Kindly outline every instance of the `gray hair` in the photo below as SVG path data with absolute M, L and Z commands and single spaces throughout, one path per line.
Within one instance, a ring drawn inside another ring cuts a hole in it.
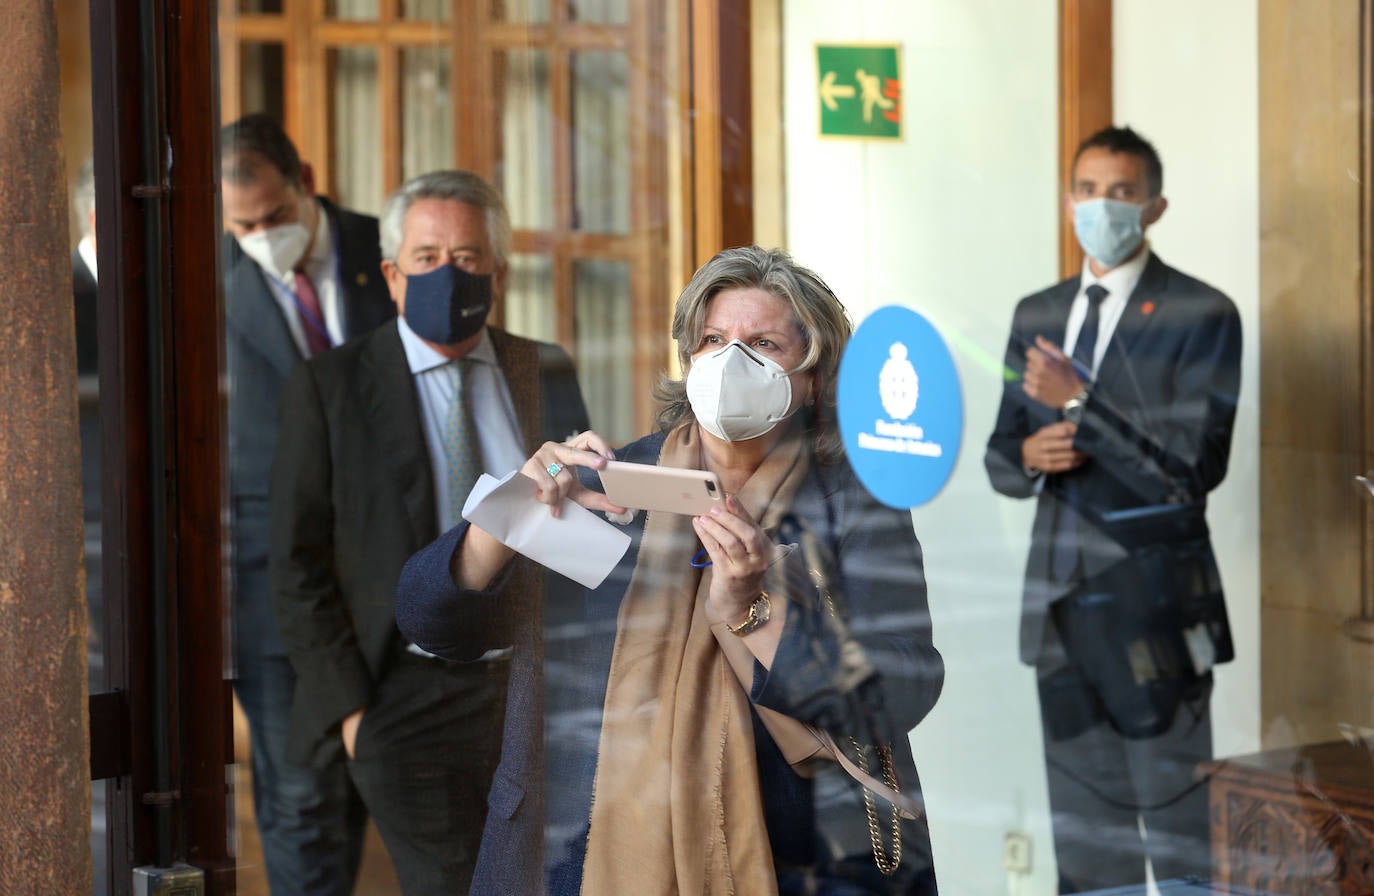
M 93 156 L 88 156 L 83 163 L 79 171 L 74 185 L 71 199 L 81 232 L 83 236 L 91 235 L 91 214 L 95 207 L 95 182 Z
M 678 358 L 685 377 L 693 354 L 700 348 L 707 308 L 713 297 L 727 289 L 760 289 L 781 299 L 790 305 L 807 349 L 803 360 L 793 372 L 814 371 L 818 387 L 811 422 L 819 457 L 830 463 L 844 456 L 836 418 L 836 389 L 840 359 L 853 328 L 843 304 L 816 273 L 798 264 L 785 251 L 752 246 L 723 250 L 699 268 L 678 298 L 673 315 L 672 334 L 677 343 Z M 663 375 L 653 393 L 660 403 L 659 424 L 668 429 L 693 415 L 686 394 L 685 379 L 675 380 Z
M 405 183 L 387 198 L 380 216 L 380 246 L 383 259 L 395 261 L 402 242 L 405 216 L 416 201 L 424 199 L 436 199 L 458 201 L 481 208 L 485 214 L 487 234 L 498 263 L 505 263 L 509 257 L 512 245 L 512 230 L 507 209 L 498 191 L 480 176 L 465 170 L 440 170 L 421 175 Z

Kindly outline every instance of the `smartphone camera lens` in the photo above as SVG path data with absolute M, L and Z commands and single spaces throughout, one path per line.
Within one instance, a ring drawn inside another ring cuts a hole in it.
M 714 481 L 708 480 L 706 482 L 706 487 L 708 492 L 713 493 L 717 490 Z

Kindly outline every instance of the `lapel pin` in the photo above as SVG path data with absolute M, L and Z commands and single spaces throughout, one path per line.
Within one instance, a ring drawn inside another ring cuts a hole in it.
M 357 286 L 364 287 L 368 284 L 368 277 L 366 273 L 361 272 L 356 275 Z
M 1141 314 L 1147 316 L 1153 313 L 1156 307 L 1154 301 L 1147 301 L 1140 307 Z

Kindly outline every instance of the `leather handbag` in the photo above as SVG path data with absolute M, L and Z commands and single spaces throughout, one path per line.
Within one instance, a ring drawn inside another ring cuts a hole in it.
M 779 540 L 785 545 L 796 545 L 794 555 L 776 563 L 771 575 L 785 577 L 775 591 L 790 600 L 810 604 L 803 623 L 825 627 L 814 642 L 840 645 L 836 656 L 824 659 L 835 664 L 838 672 L 827 677 L 830 687 L 810 698 L 805 713 L 819 724 L 807 723 L 761 706 L 754 708 L 788 763 L 800 775 L 813 778 L 838 765 L 861 789 L 875 867 L 888 878 L 896 874 L 902 861 L 902 819 L 924 823 L 922 806 L 902 791 L 894 769 L 889 737 L 885 735 L 876 673 L 861 644 L 848 632 L 845 601 L 833 578 L 831 555 L 812 531 L 790 514 L 779 525 Z M 748 693 L 753 688 L 755 658 L 740 638 L 730 633 L 722 623 L 711 628 L 735 676 Z M 891 806 L 890 832 L 885 834 L 877 810 L 876 796 Z M 859 732 L 843 732 L 856 719 L 861 719 Z M 838 741 L 832 731 L 842 731 Z

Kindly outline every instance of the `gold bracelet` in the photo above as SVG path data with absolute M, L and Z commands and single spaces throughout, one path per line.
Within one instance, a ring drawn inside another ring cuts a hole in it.
M 771 603 L 767 592 L 761 590 L 759 596 L 750 604 L 748 614 L 745 620 L 736 626 L 726 625 L 727 630 L 733 634 L 742 637 L 751 633 L 768 622 L 771 617 Z

